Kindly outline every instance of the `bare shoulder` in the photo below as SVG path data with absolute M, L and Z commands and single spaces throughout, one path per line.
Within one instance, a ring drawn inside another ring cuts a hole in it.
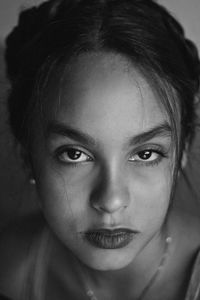
M 39 234 L 41 230 L 44 225 L 44 221 L 41 215 L 37 214 L 33 214 L 35 215 L 30 215 L 13 222 L 8 226 L 4 229 L 0 235 L 0 291 L 7 296 L 12 298 L 19 294 L 21 290 L 23 283 L 24 277 L 26 273 L 28 265 L 28 258 L 29 250 L 33 241 Z

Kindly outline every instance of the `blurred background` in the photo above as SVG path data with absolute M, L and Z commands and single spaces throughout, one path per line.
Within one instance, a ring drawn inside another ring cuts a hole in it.
M 9 92 L 9 84 L 6 80 L 4 58 L 4 52 L 5 38 L 12 28 L 17 24 L 17 20 L 20 10 L 33 5 L 38 5 L 43 0 L 0 0 L 0 230 L 8 222 L 17 216 L 23 215 L 31 211 L 38 209 L 36 195 L 34 188 L 29 184 L 27 175 L 22 165 L 18 152 L 18 148 L 9 130 L 8 116 L 6 108 L 6 99 Z M 200 216 L 200 131 L 193 145 L 193 148 L 187 168 L 187 180 L 184 176 L 180 175 L 180 181 L 177 190 L 175 200 L 175 206 L 182 208 Z M 167 7 L 177 19 L 181 22 L 185 29 L 187 36 L 194 41 L 200 50 L 200 0 L 159 0 L 158 2 Z

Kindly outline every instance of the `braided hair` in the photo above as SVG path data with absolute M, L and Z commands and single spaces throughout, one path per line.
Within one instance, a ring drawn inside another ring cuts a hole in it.
M 31 8 L 21 12 L 18 24 L 6 39 L 6 51 L 7 73 L 11 83 L 11 89 L 8 101 L 8 107 L 10 114 L 10 124 L 14 135 L 20 143 L 28 145 L 30 133 L 30 121 L 33 114 L 35 105 L 38 100 L 35 92 L 39 78 L 44 82 L 52 62 L 56 58 L 65 57 L 65 64 L 72 57 L 88 51 L 109 51 L 126 56 L 147 78 L 155 89 L 161 96 L 161 100 L 166 109 L 172 124 L 177 148 L 177 158 L 180 160 L 185 144 L 192 141 L 196 121 L 195 106 L 199 88 L 200 63 L 197 49 L 193 42 L 186 38 L 183 28 L 173 16 L 162 6 L 151 0 L 50 0 L 37 7 Z M 181 124 L 177 125 L 178 114 L 180 114 Z M 178 126 L 180 126 L 180 135 L 178 131 Z

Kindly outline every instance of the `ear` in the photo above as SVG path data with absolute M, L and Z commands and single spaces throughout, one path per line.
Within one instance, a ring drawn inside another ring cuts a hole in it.
M 24 147 L 22 145 L 18 145 L 17 148 L 18 156 L 19 156 L 21 160 L 22 166 L 27 175 L 28 179 L 34 178 L 33 170 L 31 160 L 29 151 Z
M 187 140 L 185 143 L 185 145 L 182 156 L 181 163 L 181 169 L 183 170 L 186 166 L 188 161 L 188 157 L 189 143 Z
M 182 170 L 186 167 L 188 159 L 187 151 L 186 148 L 183 152 L 181 162 L 181 168 Z

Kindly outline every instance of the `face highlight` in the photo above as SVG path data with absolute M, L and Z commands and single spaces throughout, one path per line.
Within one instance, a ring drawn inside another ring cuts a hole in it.
M 57 82 L 53 74 L 49 80 L 48 91 L 45 96 L 49 103 L 46 109 L 47 126 L 36 131 L 45 133 L 36 135 L 32 151 L 33 163 L 37 186 L 44 213 L 50 225 L 63 244 L 67 247 L 82 261 L 94 269 L 107 270 L 119 269 L 131 263 L 137 255 L 159 232 L 164 221 L 169 204 L 172 182 L 172 157 L 171 130 L 169 120 L 159 100 L 147 82 L 133 66 L 124 58 L 118 55 L 101 53 L 97 54 L 83 54 L 70 63 L 70 67 L 65 70 L 62 77 L 62 82 Z M 137 232 L 129 243 L 124 247 L 113 249 L 107 249 L 93 245 L 84 238 L 85 232 L 100 229 L 118 229 L 123 228 Z

